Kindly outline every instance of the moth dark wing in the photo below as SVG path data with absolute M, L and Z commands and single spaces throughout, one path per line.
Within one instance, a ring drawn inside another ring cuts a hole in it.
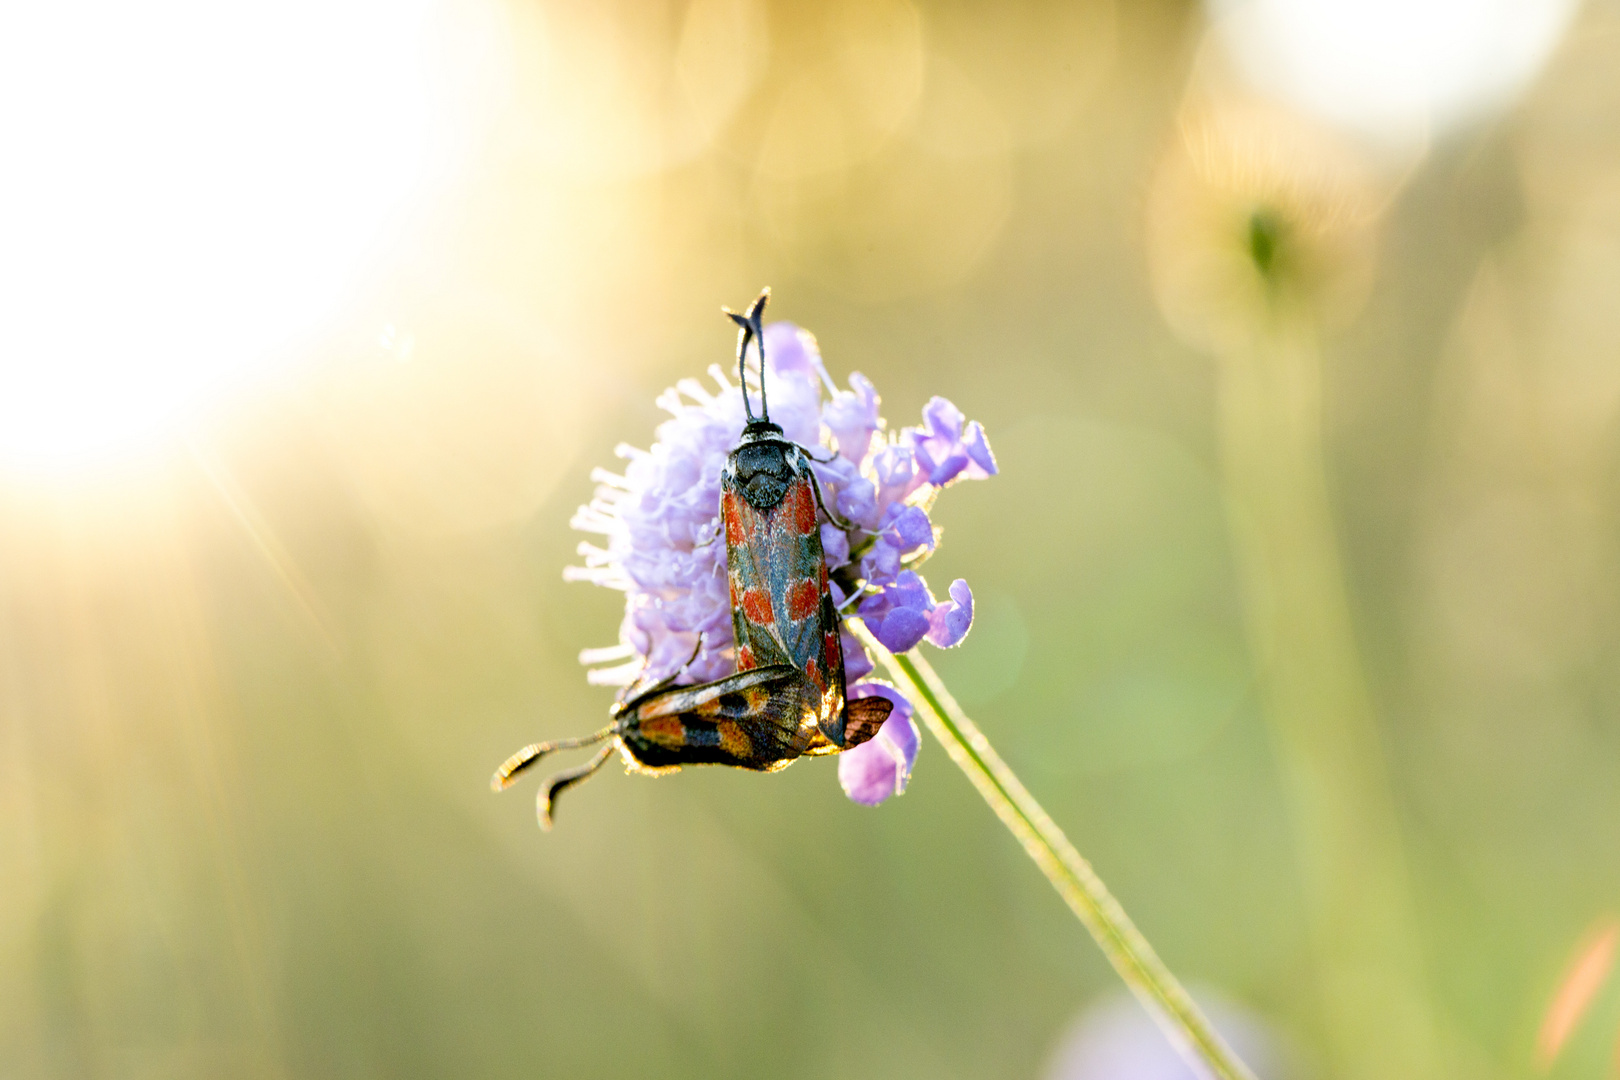
M 820 724 L 821 735 L 839 750 L 855 744 L 848 743 L 845 734 L 846 721 L 844 715 L 846 688 L 846 675 L 842 652 L 841 620 L 829 591 L 822 595 L 820 607 L 821 647 L 819 656 L 806 672 L 824 692 Z
M 790 444 L 782 451 L 784 468 L 790 477 L 780 500 L 764 509 L 749 501 L 730 469 L 722 480 L 722 514 L 725 525 L 734 632 L 737 644 L 739 669 L 785 662 L 811 673 L 813 681 L 824 681 L 826 668 L 822 652 L 822 598 L 828 590 L 812 477 L 801 450 Z
M 818 688 L 792 665 L 776 665 L 744 672 L 710 683 L 662 691 L 631 704 L 621 722 L 620 741 L 638 766 L 655 771 L 690 765 L 717 764 L 762 771 L 777 771 L 802 755 L 816 735 L 821 694 Z
M 843 720 L 844 750 L 860 745 L 875 736 L 892 711 L 893 702 L 883 697 L 874 696 L 852 699 L 846 702 Z

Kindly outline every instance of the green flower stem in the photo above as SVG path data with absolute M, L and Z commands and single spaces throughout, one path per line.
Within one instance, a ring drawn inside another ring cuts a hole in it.
M 1231 1050 L 1161 960 L 1088 863 L 1008 767 L 954 699 L 928 661 L 917 653 L 893 655 L 856 618 L 846 624 L 906 690 L 921 719 L 1087 928 L 1119 975 L 1147 1008 L 1189 1062 L 1220 1080 L 1255 1080 L 1252 1073 Z
M 1410 892 L 1398 814 L 1381 743 L 1379 720 L 1361 663 L 1325 465 L 1322 425 L 1322 361 L 1314 327 L 1303 314 L 1280 310 L 1245 341 L 1221 351 L 1219 362 L 1219 427 L 1223 480 L 1251 647 L 1258 662 L 1260 696 L 1277 749 L 1283 792 L 1290 808 L 1302 877 L 1304 909 L 1315 955 L 1320 1015 L 1335 1075 L 1347 1080 L 1443 1076 L 1448 1067 L 1423 969 L 1421 942 Z

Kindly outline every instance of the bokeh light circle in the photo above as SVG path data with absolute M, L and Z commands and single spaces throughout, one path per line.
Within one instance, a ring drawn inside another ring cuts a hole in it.
M 1507 102 L 1537 73 L 1563 35 L 1579 0 L 1208 0 L 1226 46 L 1250 81 L 1303 108 L 1369 134 L 1400 139 L 1444 129 L 1477 117 Z

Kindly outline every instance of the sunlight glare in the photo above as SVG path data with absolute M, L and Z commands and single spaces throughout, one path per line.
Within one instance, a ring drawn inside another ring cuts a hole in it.
M 110 459 L 168 432 L 209 397 L 262 371 L 328 315 L 425 178 L 436 117 L 427 35 L 433 28 L 431 0 L 157 0 L 140 4 L 17 4 L 0 7 L 0 261 L 0 460 L 25 467 Z
M 1503 105 L 1535 75 L 1561 38 L 1579 0 L 1208 0 L 1226 45 L 1250 81 L 1320 115 L 1372 135 L 1400 139 L 1454 126 Z

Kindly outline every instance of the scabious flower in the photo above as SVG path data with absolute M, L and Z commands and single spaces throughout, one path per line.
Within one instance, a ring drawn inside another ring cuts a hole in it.
M 941 396 L 925 405 L 922 425 L 891 431 L 880 413 L 881 400 L 871 381 L 855 372 L 843 391 L 830 379 L 812 335 L 780 321 L 765 328 L 765 385 L 771 419 L 817 459 L 813 466 L 827 507 L 854 529 L 823 523 L 821 533 L 833 596 L 842 611 L 858 613 L 885 646 L 896 653 L 912 649 L 925 639 L 944 649 L 959 644 L 972 626 L 972 594 L 965 580 L 953 581 L 939 601 L 916 570 L 940 542 L 929 512 L 939 491 L 956 481 L 991 477 L 998 469 L 983 429 Z M 717 364 L 708 368 L 714 387 L 684 378 L 656 400 L 672 417 L 659 425 L 653 445 L 645 450 L 621 444 L 615 451 L 626 463 L 622 475 L 596 468 L 594 498 L 573 517 L 572 527 L 604 538 L 578 546 L 585 565 L 565 569 L 564 576 L 622 590 L 627 597 L 617 645 L 581 652 L 592 684 L 621 686 L 676 675 L 679 683 L 715 681 L 736 671 L 723 528 L 718 515 L 722 469 L 746 422 L 742 393 Z M 840 780 L 852 800 L 872 805 L 904 790 L 917 750 L 917 732 L 903 695 L 870 676 L 874 665 L 858 640 L 846 631 L 842 643 L 850 698 L 881 694 L 897 704 L 878 736 L 840 757 Z

